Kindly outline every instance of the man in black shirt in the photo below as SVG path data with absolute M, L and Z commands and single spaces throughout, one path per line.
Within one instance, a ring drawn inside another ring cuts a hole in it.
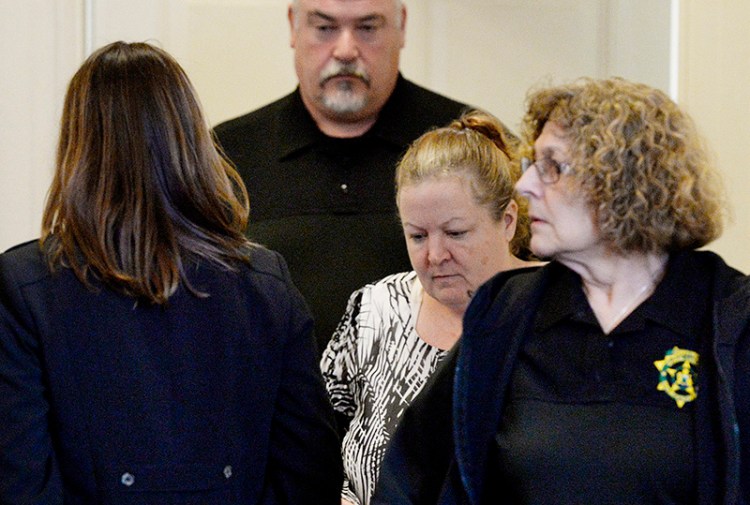
M 317 336 L 322 349 L 336 327 L 351 292 L 386 275 L 411 269 L 395 208 L 393 177 L 396 163 L 411 142 L 431 127 L 444 125 L 461 114 L 466 106 L 409 82 L 399 72 L 399 54 L 404 44 L 406 9 L 400 0 L 294 0 L 287 11 L 299 85 L 292 93 L 264 107 L 215 127 L 218 139 L 246 183 L 251 205 L 249 235 L 253 240 L 280 252 L 286 258 L 294 281 L 307 300 L 315 317 Z

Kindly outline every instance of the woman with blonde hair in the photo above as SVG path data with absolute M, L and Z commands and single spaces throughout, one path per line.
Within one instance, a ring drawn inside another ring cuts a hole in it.
M 471 298 L 480 285 L 500 271 L 532 266 L 519 257 L 528 253 L 528 221 L 523 207 L 514 196 L 514 185 L 520 175 L 514 147 L 498 121 L 486 113 L 472 112 L 446 126 L 426 133 L 410 146 L 397 167 L 396 180 L 397 204 L 413 271 L 395 274 L 363 287 L 351 296 L 347 310 L 322 357 L 321 366 L 333 405 L 347 427 L 343 442 L 345 481 L 342 497 L 345 503 L 367 504 L 374 489 L 385 448 L 403 413 L 462 332 L 462 318 Z

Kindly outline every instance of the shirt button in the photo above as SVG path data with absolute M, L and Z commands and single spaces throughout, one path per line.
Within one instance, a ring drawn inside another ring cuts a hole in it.
M 126 486 L 132 486 L 134 483 L 134 477 L 132 474 L 125 472 L 121 477 L 121 483 Z
M 615 344 L 613 340 L 609 340 L 607 343 L 607 347 L 611 349 L 612 348 L 613 348 Z
M 230 465 L 225 466 L 223 473 L 226 479 L 229 479 L 232 475 L 232 466 Z
M 344 183 L 340 185 L 340 190 L 341 188 L 342 193 L 347 194 L 349 190 L 348 185 Z

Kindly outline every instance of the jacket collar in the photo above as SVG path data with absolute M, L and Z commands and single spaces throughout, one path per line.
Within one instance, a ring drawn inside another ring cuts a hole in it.
M 714 336 L 713 351 L 718 377 L 718 389 L 716 393 L 719 409 L 724 455 L 723 498 L 722 503 L 729 504 L 737 503 L 741 492 L 740 488 L 741 456 L 739 427 L 736 406 L 737 400 L 734 396 L 736 378 L 735 373 L 736 368 L 735 357 L 737 353 L 737 344 L 744 334 L 746 339 L 750 333 L 750 278 L 726 265 L 721 258 L 710 252 L 703 253 L 707 262 L 716 272 L 713 289 L 714 306 L 713 315 Z
M 488 455 L 487 450 L 499 422 L 507 384 L 520 345 L 531 326 L 539 299 L 549 278 L 549 267 L 504 272 L 500 273 L 478 290 L 466 313 L 454 384 L 454 437 L 457 462 L 469 503 L 478 505 L 484 484 L 485 474 L 484 470 Z M 516 289 L 502 290 L 503 286 L 512 283 Z M 498 361 L 487 359 L 486 356 L 496 356 Z

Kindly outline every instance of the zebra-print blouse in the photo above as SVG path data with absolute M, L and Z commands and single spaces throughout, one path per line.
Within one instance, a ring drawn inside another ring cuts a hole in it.
M 416 334 L 415 325 L 422 298 L 422 287 L 414 271 L 389 276 L 373 284 L 369 284 L 351 295 L 346 311 L 324 353 L 321 362 L 321 367 L 334 408 L 352 419 L 342 444 L 345 478 L 342 497 L 355 503 L 367 505 L 376 485 L 380 465 L 387 445 L 405 409 L 418 393 L 447 352 L 427 344 Z

